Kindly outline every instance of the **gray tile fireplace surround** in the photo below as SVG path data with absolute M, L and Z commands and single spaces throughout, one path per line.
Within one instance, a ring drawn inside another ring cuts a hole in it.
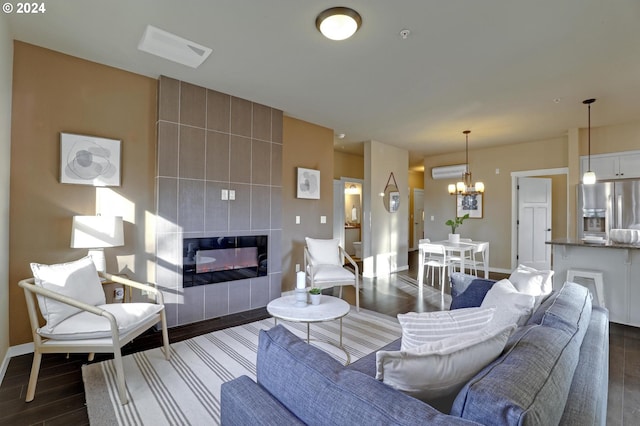
M 181 325 L 262 307 L 281 294 L 282 176 L 282 111 L 201 87 L 162 76 L 159 80 L 157 138 L 156 284 L 164 291 L 169 326 Z M 269 272 L 267 276 L 186 288 L 182 287 L 182 238 L 224 236 L 233 235 L 268 235 Z M 235 191 L 235 200 L 222 200 L 222 190 Z

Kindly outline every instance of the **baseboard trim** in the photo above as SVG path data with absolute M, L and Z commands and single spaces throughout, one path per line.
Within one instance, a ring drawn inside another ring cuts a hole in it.
M 10 361 L 12 357 L 18 356 L 34 352 L 34 345 L 32 341 L 31 343 L 21 344 L 21 345 L 9 347 L 7 351 L 0 367 L 0 385 L 2 384 L 5 375 Z

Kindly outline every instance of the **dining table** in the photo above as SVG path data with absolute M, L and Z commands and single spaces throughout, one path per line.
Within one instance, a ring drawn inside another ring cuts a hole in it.
M 476 247 L 480 244 L 485 243 L 484 241 L 468 241 L 452 242 L 448 240 L 443 240 L 439 241 L 434 241 L 430 243 L 444 246 L 447 251 L 453 255 L 459 256 L 460 260 L 460 268 L 461 272 L 465 272 L 465 261 L 467 257 L 467 253 L 473 254 Z M 489 261 L 490 245 L 487 241 L 487 247 L 485 253 L 483 265 L 484 275 L 484 279 L 489 279 Z

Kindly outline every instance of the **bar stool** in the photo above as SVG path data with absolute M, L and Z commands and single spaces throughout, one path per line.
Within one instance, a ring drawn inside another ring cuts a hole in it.
M 588 288 L 591 284 L 595 290 L 598 306 L 605 308 L 604 288 L 603 287 L 603 275 L 601 271 L 570 269 L 567 272 L 567 276 L 566 280 L 570 282 L 575 282 Z M 580 281 L 576 281 L 577 278 Z

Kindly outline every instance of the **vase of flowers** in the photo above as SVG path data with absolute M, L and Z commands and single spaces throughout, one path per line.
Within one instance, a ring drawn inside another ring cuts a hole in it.
M 312 305 L 316 305 L 320 304 L 321 296 L 322 296 L 321 289 L 316 287 L 309 289 L 310 300 Z

